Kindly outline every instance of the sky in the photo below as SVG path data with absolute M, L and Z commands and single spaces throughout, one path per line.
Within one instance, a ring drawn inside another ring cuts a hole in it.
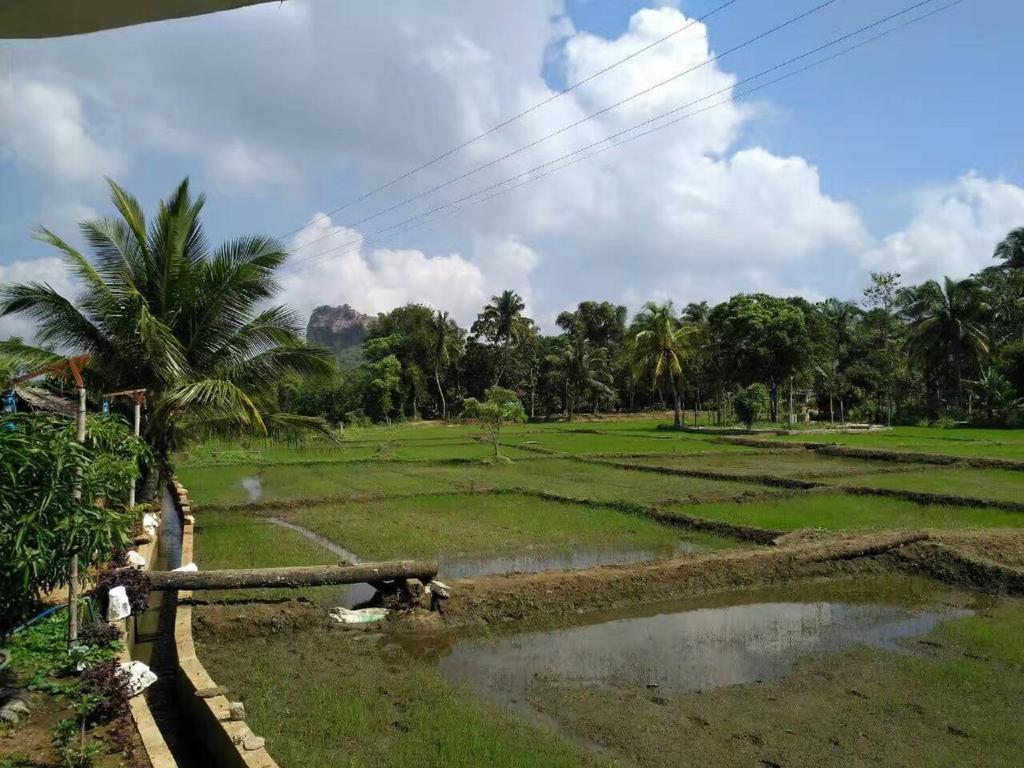
M 585 299 L 610 300 L 636 309 L 647 299 L 716 302 L 740 291 L 856 299 L 872 271 L 899 270 L 905 282 L 968 274 L 991 263 L 994 243 L 1024 220 L 1023 100 L 1016 98 L 1024 64 L 1018 48 L 1024 5 L 1014 0 L 967 0 L 906 27 L 896 25 L 947 4 L 937 0 L 818 55 L 826 55 L 888 28 L 886 37 L 751 94 L 744 79 L 913 4 L 912 0 L 737 0 L 694 24 L 726 0 L 688 0 L 667 4 L 612 0 L 534 0 L 338 3 L 327 0 L 289 0 L 211 15 L 53 40 L 0 42 L 0 283 L 40 279 L 73 296 L 77 290 L 54 253 L 31 236 L 40 223 L 78 244 L 76 221 L 112 214 L 103 176 L 113 177 L 151 209 L 185 176 L 207 196 L 204 224 L 214 243 L 255 231 L 279 237 L 294 252 L 281 278 L 283 299 L 305 316 L 317 305 L 346 303 L 371 314 L 414 300 L 445 309 L 467 325 L 491 295 L 511 287 L 548 331 L 559 311 Z M 679 122 L 598 154 L 576 151 L 678 108 Z M 542 101 L 545 105 L 375 194 L 365 194 Z M 684 30 L 558 98 L 560 91 L 684 26 Z M 3 318 L 0 333 L 32 334 L 25 319 Z M 807 11 L 808 16 L 747 45 L 747 41 Z M 812 57 L 771 74 L 773 78 L 816 60 Z

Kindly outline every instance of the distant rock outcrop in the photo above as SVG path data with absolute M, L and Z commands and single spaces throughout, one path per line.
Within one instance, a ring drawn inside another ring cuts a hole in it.
M 309 342 L 333 351 L 343 363 L 358 364 L 357 358 L 361 357 L 361 346 L 366 336 L 369 317 L 344 304 L 340 306 L 322 305 L 313 310 L 307 326 L 306 337 Z

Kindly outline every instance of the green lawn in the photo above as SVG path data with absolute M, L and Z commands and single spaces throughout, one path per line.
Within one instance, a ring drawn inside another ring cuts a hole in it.
M 945 468 L 932 468 L 906 473 L 880 474 L 865 476 L 835 478 L 829 481 L 841 485 L 862 486 L 955 495 L 980 499 L 1019 502 L 1024 503 L 1024 472 L 1008 470 Z M 1024 514 L 1021 514 L 1021 526 L 1024 527 Z
M 503 555 L 521 553 L 535 549 L 620 547 L 630 550 L 670 551 L 681 541 L 716 547 L 734 546 L 733 542 L 691 533 L 658 524 L 649 519 L 608 508 L 541 500 L 535 497 L 503 494 L 499 495 L 450 495 L 340 503 L 290 511 L 288 519 L 316 532 L 358 554 L 362 559 L 430 558 L 442 555 Z
M 671 508 L 687 514 L 733 523 L 787 531 L 805 528 L 820 528 L 832 530 L 1001 527 L 1019 527 L 1024 525 L 1024 518 L 1021 514 L 1001 510 L 919 504 L 890 498 L 813 492 L 779 499 L 736 504 L 732 503 L 715 503 L 692 507 L 680 506 Z

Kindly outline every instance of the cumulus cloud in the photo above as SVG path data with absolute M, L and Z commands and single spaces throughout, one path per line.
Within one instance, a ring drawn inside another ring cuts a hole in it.
M 518 284 L 527 291 L 529 273 L 537 263 L 537 256 L 529 247 L 513 240 L 494 241 L 489 247 L 496 257 L 486 269 L 456 253 L 430 256 L 419 250 L 366 247 L 362 234 L 355 230 L 333 224 L 328 216 L 319 212 L 293 239 L 292 250 L 300 253 L 286 269 L 281 280 L 284 300 L 306 315 L 316 305 L 348 303 L 366 313 L 384 312 L 411 301 L 450 311 L 459 322 L 468 324 L 493 292 L 509 284 Z
M 91 131 L 80 99 L 70 88 L 50 83 L 9 77 L 0 82 L 0 146 L 6 156 L 56 181 L 94 183 L 105 174 L 116 173 L 122 166 L 122 159 L 119 153 L 101 143 Z
M 38 259 L 15 261 L 8 264 L 0 263 L 0 284 L 13 283 L 42 282 L 48 284 L 62 295 L 73 298 L 77 295 L 79 287 L 74 278 L 66 269 L 61 257 L 44 257 Z M 32 321 L 21 315 L 0 317 L 0 339 L 5 339 L 11 336 L 19 336 L 28 343 L 35 342 L 35 328 Z
M 720 300 L 737 291 L 763 290 L 812 296 L 856 294 L 867 269 L 898 262 L 909 278 L 982 267 L 996 238 L 1021 211 L 1018 187 L 971 176 L 923 193 L 908 228 L 879 242 L 868 231 L 855 206 L 824 192 L 821 170 L 801 156 L 780 156 L 743 138 L 762 112 L 741 101 L 730 101 L 667 128 L 429 225 L 430 241 L 459 243 L 461 248 L 393 249 L 371 234 L 382 228 L 602 139 L 642 120 L 733 86 L 737 79 L 727 56 L 521 153 L 518 148 L 700 63 L 713 54 L 705 24 L 696 24 L 671 39 L 338 216 L 315 220 L 295 237 L 296 256 L 283 278 L 287 299 L 304 313 L 317 304 L 345 301 L 372 313 L 411 300 L 449 309 L 466 323 L 491 294 L 509 286 L 520 292 L 541 320 L 584 298 L 610 299 L 636 307 L 650 297 Z M 14 127 L 10 151 L 49 180 L 108 172 L 120 163 L 167 157 L 203 171 L 196 182 L 214 185 L 217 197 L 261 195 L 252 205 L 250 230 L 265 229 L 270 207 L 298 189 L 318 200 L 326 189 L 371 189 L 555 93 L 543 74 L 553 66 L 571 83 L 688 23 L 685 13 L 669 5 L 637 11 L 622 34 L 612 39 L 574 29 L 560 0 L 527 0 L 512 4 L 401 0 L 386 4 L 342 4 L 321 0 L 296 0 L 203 17 L 42 43 L 17 43 L 16 100 L 33 105 L 37 117 Z M 364 225 L 368 215 L 488 161 L 515 152 L 495 166 Z M 59 116 L 49 139 L 27 135 L 44 114 Z M 65 167 L 40 143 L 63 144 L 76 160 Z M 95 119 L 116 104 L 117 120 Z M 25 91 L 28 82 L 43 89 L 34 95 Z M 344 201 L 323 199 L 323 209 Z
M 992 253 L 995 245 L 1012 229 L 1024 223 L 1024 188 L 1002 180 L 991 180 L 969 173 L 952 183 L 923 190 L 917 196 L 913 218 L 905 229 L 887 236 L 879 246 L 866 252 L 862 258 L 865 267 L 875 270 L 899 271 L 907 283 L 945 275 L 961 278 L 993 264 Z

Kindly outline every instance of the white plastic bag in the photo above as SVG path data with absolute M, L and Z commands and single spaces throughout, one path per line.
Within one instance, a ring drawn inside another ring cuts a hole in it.
M 151 513 L 145 513 L 142 520 L 142 527 L 150 536 L 154 536 L 159 525 L 159 521 L 157 517 Z
M 378 608 L 348 609 L 341 607 L 336 607 L 329 612 L 330 617 L 339 623 L 348 624 L 356 624 L 369 623 L 382 620 L 387 617 L 388 611 L 386 608 Z
M 120 667 L 129 676 L 128 693 L 129 697 L 133 697 L 141 693 L 158 680 L 156 674 L 152 672 L 148 666 L 140 661 L 123 662 Z
M 128 550 L 127 557 L 128 563 L 133 567 L 139 569 L 143 569 L 146 565 L 147 562 L 145 558 L 135 550 Z
M 175 572 L 198 572 L 198 566 L 194 563 L 188 563 L 188 564 L 181 566 L 172 570 Z
M 131 606 L 124 586 L 115 586 L 110 589 L 108 593 L 108 600 L 107 621 L 115 621 L 128 617 L 131 613 Z

